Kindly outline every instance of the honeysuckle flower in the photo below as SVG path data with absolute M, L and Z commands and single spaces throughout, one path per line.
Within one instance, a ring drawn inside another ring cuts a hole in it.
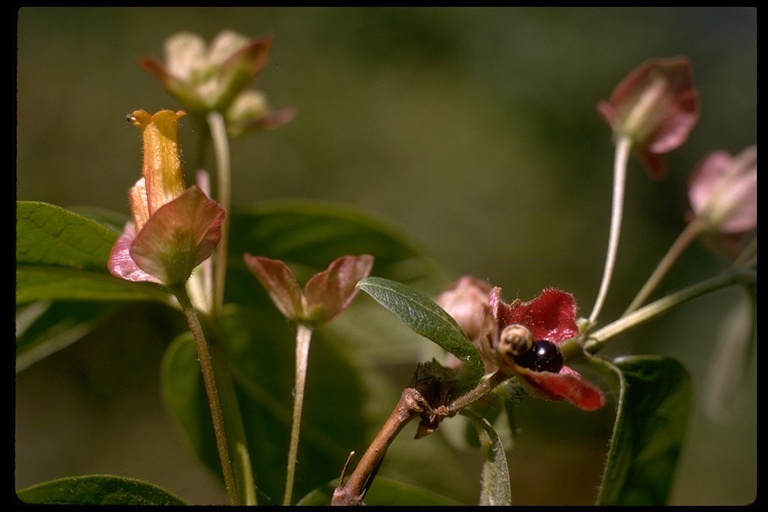
M 727 235 L 747 232 L 756 227 L 757 219 L 757 169 L 756 164 L 757 152 L 756 145 L 751 145 L 735 156 L 723 151 L 716 151 L 709 154 L 692 174 L 688 190 L 690 203 L 695 217 L 703 221 L 710 231 L 718 231 Z
M 298 323 L 313 326 L 321 325 L 328 322 L 348 307 L 358 292 L 356 283 L 369 275 L 373 265 L 373 256 L 367 254 L 356 256 L 343 256 L 333 261 L 327 269 L 314 275 L 306 284 L 303 291 L 294 274 L 285 263 L 279 260 L 256 256 L 246 253 L 244 259 L 247 266 L 267 291 L 275 305 L 285 317 Z
M 698 107 L 697 92 L 692 85 L 692 66 L 688 57 L 676 57 L 671 59 L 648 60 L 634 70 L 614 89 L 608 102 L 600 102 L 597 107 L 599 112 L 612 128 L 615 138 L 628 137 L 632 140 L 632 148 L 638 155 L 653 178 L 662 178 L 666 171 L 660 155 L 671 151 L 684 143 L 698 119 Z
M 485 352 L 495 356 L 495 363 L 505 372 L 516 376 L 519 382 L 539 397 L 555 400 L 567 400 L 583 410 L 595 410 L 605 405 L 605 399 L 600 389 L 585 381 L 579 373 L 564 364 L 557 372 L 549 371 L 538 371 L 521 365 L 523 361 L 507 358 L 500 351 L 500 336 L 508 326 L 522 326 L 528 330 L 534 340 L 546 340 L 557 346 L 577 335 L 579 331 L 576 322 L 577 306 L 572 295 L 566 292 L 548 287 L 536 298 L 527 302 L 516 300 L 509 305 L 501 300 L 501 289 L 495 286 L 490 293 L 489 302 L 496 324 L 490 338 L 485 338 L 490 346 L 486 345 Z
M 169 37 L 165 43 L 165 66 L 153 58 L 145 58 L 139 61 L 142 67 L 160 80 L 164 87 L 192 113 L 205 114 L 213 110 L 225 113 L 234 107 L 236 100 L 263 69 L 268 59 L 273 39 L 272 35 L 253 39 L 230 30 L 226 30 L 219 33 L 207 48 L 204 39 L 197 34 L 181 32 Z M 257 125 L 261 123 L 270 128 L 291 120 L 293 111 L 271 112 L 265 102 L 260 110 L 236 108 L 238 124 L 242 127 L 247 113 L 249 123 Z
M 211 256 L 221 238 L 221 224 L 226 212 L 195 185 L 185 189 L 178 144 L 178 120 L 186 113 L 163 110 L 152 115 L 140 109 L 128 115 L 128 120 L 141 129 L 143 141 L 143 175 L 129 191 L 133 222 L 128 222 L 112 249 L 108 262 L 109 271 L 117 277 L 131 281 L 147 281 L 171 286 L 185 283 L 194 268 Z
M 530 343 L 545 341 L 557 346 L 580 333 L 576 322 L 577 307 L 573 296 L 566 292 L 551 288 L 546 289 L 536 298 L 528 302 L 516 300 L 509 304 L 502 301 L 501 290 L 473 277 L 465 276 L 449 286 L 438 298 L 437 302 L 454 318 L 479 350 L 487 373 L 501 370 L 508 375 L 516 377 L 519 382 L 535 396 L 553 400 L 567 400 L 583 410 L 594 410 L 604 406 L 605 399 L 600 389 L 585 381 L 580 374 L 563 363 L 561 353 L 557 349 L 551 354 L 538 354 L 533 350 L 520 357 L 511 357 L 505 344 L 505 336 L 512 330 L 529 337 Z M 550 344 L 539 344 L 546 348 Z M 548 367 L 553 360 L 554 367 Z

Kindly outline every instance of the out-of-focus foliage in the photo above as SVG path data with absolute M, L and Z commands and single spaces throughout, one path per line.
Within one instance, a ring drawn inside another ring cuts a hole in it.
M 754 141 L 756 130 L 756 8 L 22 8 L 18 13 L 16 192 L 18 199 L 48 202 L 65 207 L 88 205 L 128 213 L 127 188 L 136 181 L 141 164 L 138 136 L 124 121 L 127 112 L 181 107 L 136 65 L 141 56 L 161 57 L 164 38 L 181 29 L 210 38 L 226 27 L 254 37 L 272 31 L 276 36 L 269 63 L 256 86 L 267 91 L 272 105 L 295 107 L 298 117 L 278 131 L 243 137 L 232 142 L 234 201 L 238 206 L 283 196 L 344 201 L 393 220 L 454 271 L 484 277 L 519 297 L 531 297 L 547 285 L 569 290 L 587 310 L 597 291 L 607 235 L 613 145 L 595 106 L 628 71 L 647 58 L 689 55 L 703 108 L 701 119 L 683 148 L 667 158 L 668 178 L 660 184 L 630 172 L 619 267 L 603 315 L 610 319 L 624 309 L 683 226 L 689 173 L 713 147 L 736 153 Z M 19 487 L 72 474 L 124 471 L 159 484 L 194 504 L 223 499 L 205 468 L 193 461 L 157 400 L 160 353 L 179 328 L 166 317 L 136 304 L 126 315 L 125 331 L 100 330 L 19 374 L 16 384 L 16 481 Z M 508 458 L 514 504 L 593 503 L 603 466 L 612 411 L 588 415 L 548 402 L 527 401 L 517 412 L 518 436 Z M 672 498 L 673 504 L 744 504 L 755 499 L 756 474 L 743 471 L 756 466 L 755 368 L 747 367 L 741 405 L 718 423 L 705 418 L 696 403 Z M 716 348 L 717 319 L 734 296 L 720 292 L 616 341 L 614 352 L 660 353 L 683 362 L 691 376 L 695 399 L 701 400 L 709 362 Z M 394 443 L 381 471 L 388 476 L 411 475 L 420 485 L 465 502 L 477 501 L 467 477 L 475 481 L 482 464 L 476 452 L 455 452 L 442 473 L 422 461 L 452 441 L 447 423 L 438 434 L 414 443 L 407 431 Z M 694 246 L 671 273 L 658 293 L 676 289 L 721 264 L 706 251 Z M 402 361 L 403 351 L 378 350 L 365 340 L 366 362 L 386 369 L 395 390 L 406 385 L 415 361 Z M 190 178 L 200 159 L 196 147 L 201 128 L 190 121 L 181 130 L 184 166 Z M 380 338 L 401 343 L 403 332 L 382 312 Z M 373 417 L 384 419 L 398 399 L 396 393 L 371 406 Z M 355 332 L 351 321 L 333 328 Z M 424 342 L 405 336 L 410 346 Z

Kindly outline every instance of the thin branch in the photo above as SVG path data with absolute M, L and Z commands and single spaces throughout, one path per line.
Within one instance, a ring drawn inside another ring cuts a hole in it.
M 357 506 L 363 505 L 363 500 L 368 489 L 372 483 L 374 476 L 384 457 L 389 446 L 405 425 L 420 415 L 425 411 L 425 401 L 417 390 L 409 387 L 403 390 L 399 402 L 375 438 L 366 451 L 346 483 L 343 480 L 349 460 L 342 471 L 342 479 L 333 494 L 331 505 Z
M 711 292 L 734 284 L 755 282 L 756 278 L 756 271 L 750 271 L 742 269 L 731 269 L 719 275 L 659 299 L 608 325 L 591 334 L 584 345 L 585 350 L 591 353 L 596 353 L 605 341 L 638 325 L 661 315 L 691 300 Z

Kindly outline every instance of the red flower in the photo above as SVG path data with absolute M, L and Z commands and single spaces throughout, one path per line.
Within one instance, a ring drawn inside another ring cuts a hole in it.
M 501 289 L 497 287 L 488 290 L 484 282 L 468 277 L 464 277 L 449 287 L 437 301 L 449 308 L 450 314 L 462 313 L 454 317 L 459 324 L 472 338 L 483 358 L 488 373 L 499 370 L 518 379 L 533 395 L 552 400 L 567 400 L 583 410 L 594 410 L 604 406 L 605 400 L 602 391 L 583 379 L 579 373 L 564 364 L 558 346 L 579 333 L 576 322 L 577 306 L 571 294 L 552 288 L 545 289 L 538 297 L 528 302 L 514 301 L 509 305 L 501 300 Z M 509 345 L 508 333 L 513 332 L 528 338 L 524 353 L 518 352 L 519 346 Z M 534 355 L 533 347 L 539 347 L 546 352 L 542 355 Z
M 491 352 L 495 354 L 496 362 L 503 371 L 516 375 L 518 380 L 537 396 L 553 400 L 567 400 L 583 410 L 596 410 L 605 404 L 604 396 L 598 388 L 583 380 L 579 373 L 564 364 L 557 372 L 547 371 L 539 371 L 525 367 L 499 349 L 500 335 L 509 325 L 522 326 L 528 329 L 534 340 L 546 340 L 557 346 L 579 333 L 576 321 L 577 307 L 572 294 L 551 288 L 545 289 L 537 298 L 524 303 L 517 300 L 508 305 L 501 300 L 501 289 L 497 287 L 491 291 L 489 301 L 496 323 L 496 327 L 491 335 L 490 344 Z
M 671 151 L 684 143 L 698 119 L 697 93 L 692 84 L 692 66 L 687 56 L 661 60 L 648 60 L 629 74 L 614 90 L 608 102 L 599 102 L 597 109 L 612 128 L 616 137 L 630 137 L 633 147 L 654 179 L 663 177 L 666 171 L 659 155 Z

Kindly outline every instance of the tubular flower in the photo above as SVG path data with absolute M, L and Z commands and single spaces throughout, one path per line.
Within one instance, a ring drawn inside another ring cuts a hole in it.
M 684 143 L 698 119 L 698 107 L 697 92 L 692 85 L 692 66 L 687 56 L 660 60 L 648 60 L 629 74 L 613 91 L 609 102 L 599 102 L 597 109 L 613 130 L 615 138 L 628 137 L 632 140 L 632 146 L 653 178 L 663 178 L 666 170 L 659 155 L 671 151 Z
M 727 235 L 743 233 L 755 229 L 757 222 L 757 163 L 757 149 L 753 144 L 734 157 L 724 151 L 716 151 L 708 155 L 692 174 L 689 189 L 689 197 L 694 215 L 698 218 L 703 219 L 709 228 Z
M 328 322 L 344 310 L 358 293 L 357 282 L 369 275 L 373 265 L 373 255 L 343 256 L 333 261 L 327 269 L 311 277 L 302 291 L 294 274 L 282 261 L 253 255 L 245 253 L 244 258 L 246 265 L 267 291 L 275 305 L 285 317 L 298 323 L 312 326 L 321 325 Z
M 189 277 L 193 269 L 212 255 L 221 237 L 221 224 L 225 215 L 224 209 L 195 186 L 185 188 L 180 160 L 177 134 L 178 120 L 185 113 L 163 110 L 152 115 L 140 109 L 127 116 L 129 121 L 141 129 L 144 149 L 143 177 L 128 191 L 134 221 L 128 222 L 112 249 L 108 262 L 109 271 L 117 277 L 131 281 L 145 281 L 168 285 L 183 284 Z
M 595 410 L 605 405 L 605 398 L 598 388 L 585 381 L 579 373 L 564 364 L 563 357 L 559 347 L 563 342 L 577 335 L 579 331 L 576 323 L 577 307 L 571 294 L 551 288 L 546 289 L 536 298 L 528 302 L 514 301 L 509 305 L 501 300 L 501 290 L 475 278 L 465 276 L 448 287 L 437 299 L 437 303 L 452 315 L 478 349 L 484 362 L 487 374 L 499 370 L 515 378 L 536 396 L 552 400 L 567 400 L 583 410 Z
M 205 42 L 198 34 L 180 32 L 168 38 L 165 43 L 166 65 L 151 58 L 144 58 L 139 63 L 148 72 L 159 79 L 168 92 L 184 105 L 191 113 L 206 114 L 211 111 L 221 111 L 237 125 L 236 131 L 242 131 L 243 127 L 254 128 L 273 128 L 289 122 L 295 114 L 291 108 L 273 113 L 260 93 L 244 91 L 266 65 L 273 39 L 272 35 L 253 39 L 226 29 L 218 34 L 207 49 Z M 255 107 L 253 94 L 260 95 Z M 243 94 L 247 95 L 245 101 L 238 98 Z

